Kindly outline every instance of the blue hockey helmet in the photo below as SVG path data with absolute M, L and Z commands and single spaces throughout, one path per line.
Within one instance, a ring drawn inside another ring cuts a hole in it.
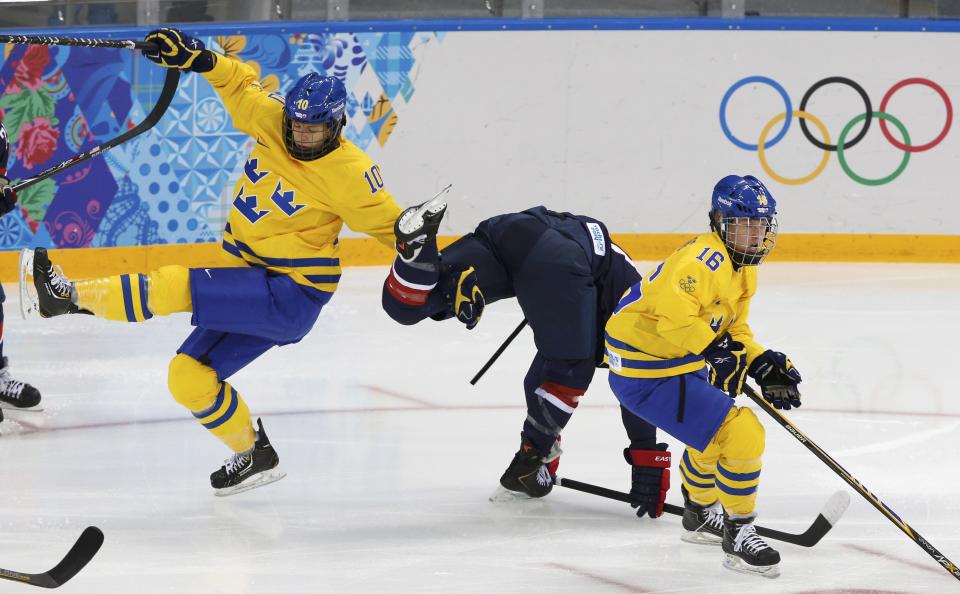
M 758 265 L 772 250 L 776 243 L 778 228 L 776 217 L 776 202 L 764 184 L 752 176 L 729 175 L 720 180 L 714 187 L 711 204 L 710 217 L 711 228 L 718 234 L 724 243 L 735 267 Z
M 283 131 L 284 141 L 288 152 L 293 158 L 305 161 L 314 160 L 327 154 L 339 146 L 340 133 L 346 122 L 345 110 L 347 95 L 343 82 L 336 77 L 310 73 L 301 78 L 286 95 L 283 119 Z

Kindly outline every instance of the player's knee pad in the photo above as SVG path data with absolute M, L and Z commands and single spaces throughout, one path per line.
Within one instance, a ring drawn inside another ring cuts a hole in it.
M 148 305 L 150 310 L 157 315 L 167 315 L 177 312 L 187 312 L 192 311 L 192 303 L 189 278 L 189 268 L 177 265 L 162 266 L 148 275 Z
M 168 369 L 168 387 L 174 399 L 180 404 L 192 411 L 200 411 L 209 408 L 214 401 L 218 393 L 220 383 L 215 370 L 201 363 L 190 356 L 180 353 L 173 358 Z
M 745 407 L 733 407 L 721 428 L 720 443 L 723 457 L 729 460 L 747 461 L 760 460 L 765 448 L 765 430 L 753 411 Z

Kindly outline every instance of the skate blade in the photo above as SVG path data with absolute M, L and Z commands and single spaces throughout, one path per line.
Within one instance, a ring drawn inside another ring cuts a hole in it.
M 277 481 L 286 476 L 286 472 L 278 467 L 273 468 L 255 475 L 235 486 L 214 490 L 214 495 L 218 497 L 224 497 L 248 491 Z
M 715 546 L 719 546 L 722 542 L 722 537 L 717 536 L 708 532 L 684 530 L 680 537 L 683 542 L 700 545 Z
M 42 402 L 32 407 L 17 407 L 11 404 L 4 402 L 0 402 L 0 408 L 7 412 L 19 413 L 20 412 L 31 415 L 45 411 Z M 11 418 L 16 418 L 13 416 L 7 415 Z
M 505 503 L 526 502 L 536 499 L 523 492 L 509 490 L 500 485 L 488 498 L 490 502 L 497 503 Z
M 723 566 L 728 569 L 738 572 L 747 574 L 756 575 L 772 579 L 780 576 L 779 564 L 767 566 L 753 566 L 748 564 L 737 556 L 725 553 L 724 557 Z
M 449 184 L 442 189 L 429 200 L 422 205 L 415 213 L 415 217 L 421 217 L 429 212 L 430 213 L 435 213 L 445 208 L 446 204 L 445 194 L 452 188 L 452 184 Z
M 29 319 L 37 316 L 38 310 L 38 299 L 35 287 L 33 281 L 33 271 L 34 251 L 31 249 L 24 249 L 20 251 L 19 266 L 19 297 L 20 312 L 23 319 Z

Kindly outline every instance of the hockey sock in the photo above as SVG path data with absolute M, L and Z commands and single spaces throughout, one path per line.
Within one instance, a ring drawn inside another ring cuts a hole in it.
M 252 424 L 249 409 L 237 391 L 228 382 L 219 382 L 219 388 L 211 405 L 206 409 L 190 411 L 201 424 L 235 452 L 242 453 L 254 447 L 256 437 Z
M 716 460 L 719 455 L 719 447 L 714 441 L 708 446 L 702 453 L 690 448 L 686 448 L 678 466 L 683 485 L 689 494 L 691 500 L 703 506 L 710 506 L 718 500 L 715 477 Z
M 165 266 L 148 274 L 125 274 L 80 281 L 75 282 L 76 304 L 81 308 L 91 311 L 97 316 L 116 321 L 142 322 L 156 315 L 166 315 L 176 312 L 188 312 L 192 310 L 189 282 L 189 269 L 181 266 Z
M 548 456 L 553 445 L 573 414 L 584 391 L 551 382 L 545 382 L 531 393 L 527 392 L 527 410 L 528 414 L 523 426 L 523 435 L 533 443 L 539 453 L 543 456 Z
M 716 440 L 721 446 L 720 457 L 716 467 L 716 484 L 720 501 L 727 513 L 732 514 L 748 515 L 754 512 L 756 497 L 762 465 L 761 460 L 765 444 L 764 428 L 750 409 L 741 407 L 733 407 L 718 432 Z
M 192 358 L 181 353 L 177 355 L 171 363 L 169 371 L 169 388 L 175 400 L 190 410 L 194 417 L 209 431 L 235 452 L 240 453 L 253 448 L 256 437 L 252 424 L 249 409 L 240 395 L 228 382 L 218 380 L 216 371 Z
M 417 307 L 425 304 L 431 291 L 436 287 L 440 275 L 438 250 L 435 238 L 426 241 L 423 247 L 414 259 L 407 262 L 398 256 L 395 260 L 386 282 L 386 287 L 391 296 L 405 305 Z

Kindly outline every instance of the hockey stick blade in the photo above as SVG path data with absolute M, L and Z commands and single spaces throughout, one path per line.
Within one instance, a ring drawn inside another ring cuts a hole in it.
M 18 192 L 30 186 L 100 154 L 125 142 L 139 135 L 153 127 L 163 116 L 170 104 L 175 94 L 180 79 L 180 71 L 172 68 L 167 70 L 162 90 L 155 106 L 142 122 L 133 128 L 122 134 L 54 166 L 30 178 L 18 181 L 13 187 L 14 192 Z
M 103 544 L 104 536 L 99 528 L 91 526 L 85 529 L 79 538 L 63 559 L 53 568 L 45 573 L 35 574 L 26 574 L 0 568 L 0 578 L 45 588 L 56 588 L 67 582 L 83 569 L 96 554 Z
M 839 520 L 848 507 L 850 499 L 847 493 L 839 491 L 832 495 L 810 527 L 804 532 L 800 534 L 795 534 L 772 529 L 761 526 L 756 526 L 757 533 L 765 537 L 805 547 L 813 547 L 826 535 Z M 555 483 L 560 486 L 587 493 L 627 503 L 634 502 L 628 493 L 621 492 L 570 479 L 557 476 Z M 683 513 L 683 507 L 665 503 L 663 512 L 682 517 Z

